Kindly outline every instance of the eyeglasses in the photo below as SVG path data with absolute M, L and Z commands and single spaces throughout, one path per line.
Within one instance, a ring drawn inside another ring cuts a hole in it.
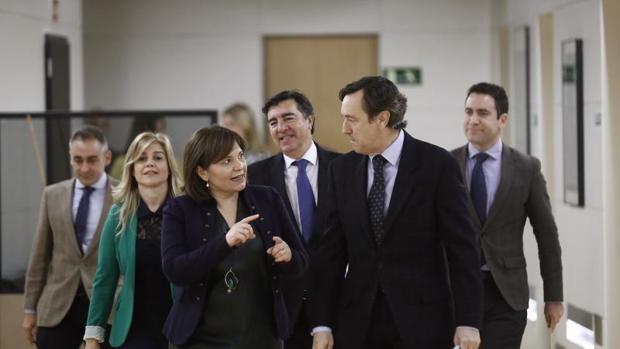
M 236 275 L 232 269 L 232 267 L 230 267 L 224 276 L 224 281 L 227 288 L 227 293 L 230 293 L 236 289 L 236 288 L 239 283 L 239 279 Z

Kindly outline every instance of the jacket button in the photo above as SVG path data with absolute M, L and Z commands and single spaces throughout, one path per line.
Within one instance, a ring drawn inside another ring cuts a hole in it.
M 207 241 L 207 238 L 203 238 L 202 241 L 205 242 Z
M 273 280 L 277 280 L 277 276 L 274 275 L 272 278 Z
M 266 233 L 267 235 L 271 235 L 271 231 L 267 231 Z
M 201 287 L 204 287 L 204 283 L 200 282 L 202 283 L 199 283 L 200 288 Z
M 264 217 L 260 217 L 260 219 L 259 219 L 261 222 L 264 221 Z
M 200 297 L 196 297 L 196 301 L 200 301 Z
M 251 209 L 254 210 L 256 209 L 255 206 L 251 206 Z
M 279 289 L 275 289 L 276 290 L 274 291 L 277 295 L 279 293 Z
M 207 216 L 211 216 L 211 212 L 207 212 Z
M 211 226 L 209 224 L 205 224 L 205 228 L 209 228 Z

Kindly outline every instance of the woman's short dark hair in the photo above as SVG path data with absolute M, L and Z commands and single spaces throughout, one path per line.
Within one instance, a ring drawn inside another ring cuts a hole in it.
M 212 164 L 224 159 L 232 150 L 236 143 L 245 152 L 246 144 L 242 137 L 233 131 L 220 126 L 212 126 L 199 129 L 194 132 L 184 149 L 184 154 L 183 173 L 185 184 L 185 193 L 193 199 L 197 201 L 213 201 L 212 197 L 207 189 L 205 181 L 196 174 L 199 165 L 206 170 Z
M 339 91 L 339 99 L 342 101 L 346 95 L 352 94 L 363 89 L 363 95 L 362 108 L 368 115 L 369 121 L 373 120 L 381 111 L 389 111 L 389 120 L 387 126 L 397 130 L 406 127 L 407 123 L 404 118 L 407 108 L 407 99 L 398 89 L 395 84 L 385 77 L 379 76 L 367 76 L 348 84 Z

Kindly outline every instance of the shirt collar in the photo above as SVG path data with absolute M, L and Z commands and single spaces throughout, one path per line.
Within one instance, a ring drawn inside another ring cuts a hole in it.
M 105 188 L 107 184 L 107 174 L 104 172 L 100 177 L 91 187 L 97 189 L 105 189 Z M 86 186 L 77 178 L 76 177 L 75 188 L 80 189 L 82 189 Z
M 301 158 L 306 160 L 314 166 L 316 166 L 318 154 L 317 148 L 314 142 L 312 142 L 309 148 L 304 154 Z M 284 158 L 285 162 L 285 168 L 288 168 L 287 169 L 291 166 L 294 161 L 295 161 L 300 159 L 295 159 L 290 157 L 283 153 Z
M 390 164 L 394 166 L 398 166 L 399 161 L 402 150 L 404 143 L 404 133 L 401 129 L 398 136 L 381 154 Z M 374 156 L 370 156 L 371 162 Z
M 492 158 L 497 160 L 501 158 L 502 148 L 503 150 L 503 144 L 500 138 L 498 141 L 490 148 L 486 151 L 484 152 L 486 153 Z M 481 152 L 481 151 L 476 148 L 475 146 L 470 143 L 468 143 L 468 157 L 471 159 L 476 155 Z

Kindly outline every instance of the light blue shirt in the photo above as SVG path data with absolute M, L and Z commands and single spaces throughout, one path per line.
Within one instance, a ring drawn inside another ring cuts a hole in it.
M 396 177 L 398 172 L 398 168 L 404 142 L 404 133 L 401 129 L 398 136 L 393 143 L 380 154 L 388 161 L 384 166 L 385 192 L 384 215 L 385 217 L 388 211 L 389 205 L 393 190 Z M 374 177 L 374 171 L 372 163 L 373 156 L 369 156 L 369 159 L 367 169 L 368 173 L 367 192 L 367 196 L 369 195 Z
M 86 232 L 81 247 L 83 252 L 86 252 L 93 238 L 98 225 L 103 210 L 103 206 L 106 192 L 107 182 L 107 176 L 104 172 L 97 181 L 91 186 L 95 189 L 91 194 L 89 204 L 89 209 L 87 221 Z M 74 191 L 73 195 L 72 206 L 73 220 L 75 220 L 80 201 L 84 192 L 82 188 L 86 187 L 76 177 Z
M 486 209 L 487 215 L 492 205 L 500 182 L 501 174 L 501 157 L 503 146 L 501 139 L 499 139 L 496 144 L 495 144 L 485 152 L 490 156 L 482 165 L 482 169 L 484 174 L 487 191 L 487 205 Z M 470 189 L 472 172 L 476 162 L 474 156 L 481 152 L 475 146 L 468 142 L 468 155 L 466 167 L 466 181 L 468 189 Z

